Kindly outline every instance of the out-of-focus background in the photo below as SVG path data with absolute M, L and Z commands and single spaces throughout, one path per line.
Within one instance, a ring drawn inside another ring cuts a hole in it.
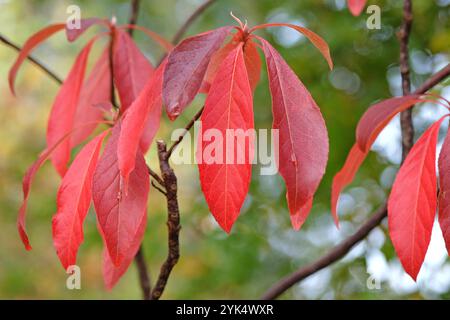
M 368 0 L 381 8 L 381 30 L 368 30 L 366 26 L 367 13 L 355 18 L 348 11 L 345 0 L 275 0 L 224 1 L 218 0 L 187 30 L 190 35 L 235 22 L 230 16 L 230 12 L 253 25 L 268 22 L 287 22 L 308 27 L 326 39 L 330 46 L 335 68 L 331 72 L 317 50 L 302 36 L 286 28 L 257 31 L 273 43 L 311 92 L 321 109 L 328 127 L 330 140 L 330 157 L 326 174 L 315 198 L 314 206 L 305 226 L 298 232 L 292 231 L 286 206 L 284 185 L 280 176 L 261 176 L 255 165 L 250 191 L 239 218 L 230 235 L 224 234 L 210 214 L 200 190 L 196 165 L 175 165 L 178 177 L 182 226 L 181 237 L 181 258 L 170 279 L 163 298 L 257 298 L 279 278 L 322 255 L 331 247 L 350 234 L 385 200 L 398 168 L 401 155 L 399 120 L 395 119 L 382 133 L 351 187 L 347 188 L 340 201 L 341 228 L 337 231 L 331 219 L 329 205 L 331 179 L 341 166 L 354 140 L 354 132 L 358 119 L 369 105 L 378 100 L 401 94 L 396 33 L 401 22 L 402 0 Z M 46 164 L 39 173 L 32 188 L 28 214 L 28 229 L 33 248 L 29 253 L 24 250 L 16 231 L 16 214 L 22 200 L 21 181 L 24 172 L 45 146 L 46 119 L 59 86 L 29 62 L 25 62 L 18 76 L 16 98 L 8 91 L 7 72 L 18 53 L 0 43 L 0 298 L 92 298 L 137 299 L 141 296 L 134 264 L 113 291 L 105 291 L 101 275 L 101 240 L 96 229 L 95 215 L 91 211 L 85 223 L 85 240 L 80 250 L 78 263 L 82 273 L 82 290 L 66 290 L 66 275 L 53 249 L 51 237 L 51 218 L 55 211 L 55 199 L 59 178 L 51 166 Z M 387 224 L 383 223 L 339 262 L 307 279 L 285 294 L 283 298 L 333 299 L 450 298 L 450 264 L 439 227 L 435 228 L 424 266 L 416 284 L 403 272 L 387 234 Z M 73 4 L 80 6 L 82 17 L 117 17 L 119 23 L 125 23 L 129 17 L 130 1 L 20 0 L 0 0 L 0 33 L 21 45 L 35 31 L 51 23 L 67 21 L 66 7 Z M 410 46 L 413 86 L 418 86 L 431 74 L 449 62 L 450 26 L 450 0 L 414 1 L 414 20 Z M 138 23 L 170 39 L 187 17 L 201 4 L 202 0 L 142 0 Z M 153 189 L 149 201 L 149 221 L 144 242 L 145 254 L 154 280 L 167 253 L 165 199 Z M 78 51 L 88 39 L 88 34 L 70 45 L 61 32 L 38 48 L 33 54 L 61 77 L 65 77 Z M 271 102 L 265 67 L 254 100 L 256 128 L 271 128 Z M 424 105 L 414 110 L 414 124 L 418 135 L 445 111 L 436 105 Z M 168 139 L 173 129 L 183 127 L 201 105 L 204 97 L 199 97 L 178 120 L 172 123 L 166 117 L 157 136 Z M 151 61 L 156 63 L 161 55 L 160 49 L 142 33 L 135 31 L 136 41 Z M 450 80 L 434 90 L 450 99 Z M 154 146 L 147 156 L 149 165 L 157 169 Z M 369 276 L 378 281 L 380 286 L 366 286 Z

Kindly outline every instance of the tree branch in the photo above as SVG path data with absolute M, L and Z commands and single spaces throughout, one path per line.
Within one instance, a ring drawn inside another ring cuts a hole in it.
M 157 281 L 151 295 L 151 299 L 159 299 L 165 288 L 168 279 L 173 268 L 178 261 L 180 253 L 179 252 L 179 232 L 181 228 L 179 210 L 177 196 L 177 179 L 175 174 L 169 163 L 168 153 L 164 141 L 161 140 L 157 141 L 158 154 L 162 176 L 166 192 L 168 219 L 167 217 L 168 235 L 168 255 L 165 261 L 161 267 L 160 273 Z
M 138 270 L 140 286 L 142 290 L 144 300 L 148 300 L 150 299 L 151 289 L 151 282 L 150 277 L 143 250 L 143 245 L 141 244 L 135 257 L 135 262 Z
M 277 282 L 268 290 L 264 294 L 261 298 L 266 300 L 273 299 L 278 297 L 295 284 L 299 282 L 318 271 L 325 268 L 344 257 L 354 246 L 362 240 L 375 228 L 376 228 L 387 215 L 386 206 L 385 202 L 355 233 L 336 246 L 330 249 L 329 252 L 314 262 L 306 266 L 301 268 Z M 448 65 L 427 79 L 418 89 L 414 91 L 414 94 L 423 94 L 445 79 L 450 75 L 450 63 Z

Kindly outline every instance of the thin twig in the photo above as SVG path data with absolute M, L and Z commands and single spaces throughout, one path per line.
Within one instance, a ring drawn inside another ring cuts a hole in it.
M 167 192 L 165 191 L 158 185 L 152 180 L 151 183 L 152 186 L 161 193 L 165 196 L 167 197 Z
M 274 299 L 278 297 L 295 284 L 299 282 L 318 271 L 328 266 L 344 257 L 354 246 L 362 240 L 375 228 L 376 228 L 387 215 L 386 207 L 386 203 L 381 207 L 352 235 L 346 239 L 340 244 L 330 249 L 329 252 L 314 262 L 297 270 L 274 284 L 261 298 L 264 299 Z M 448 65 L 433 75 L 422 84 L 418 89 L 414 91 L 414 94 L 423 94 L 445 79 L 450 75 L 450 63 Z
M 140 0 L 131 0 L 131 9 L 130 16 L 128 22 L 129 25 L 135 25 L 137 21 L 138 17 L 140 4 Z M 133 28 L 129 28 L 128 31 L 129 34 L 132 38 L 134 29 Z
M 143 245 L 141 244 L 137 253 L 136 252 L 135 261 L 138 270 L 140 286 L 141 286 L 144 301 L 145 300 L 150 300 L 151 294 L 151 282 L 150 277 L 143 250 Z
M 189 17 L 179 29 L 174 36 L 172 40 L 172 44 L 177 44 L 182 38 L 187 30 L 190 26 L 207 8 L 213 4 L 216 0 L 207 0 L 192 13 Z
M 57 76 L 54 72 L 49 69 L 38 60 L 33 57 L 34 56 L 28 55 L 27 58 L 30 61 L 36 66 L 39 68 L 51 78 L 57 82 L 58 84 L 62 84 L 63 80 Z M 0 35 L 0 41 L 3 43 L 16 51 L 20 52 L 23 49 L 17 45 L 13 43 L 3 35 Z
M 179 250 L 179 232 L 181 228 L 177 194 L 177 178 L 172 168 L 170 167 L 166 145 L 163 140 L 158 140 L 157 144 L 160 167 L 166 191 L 168 216 L 167 220 L 168 232 L 168 254 L 166 259 L 161 268 L 159 276 L 151 295 L 151 299 L 159 299 L 163 292 L 167 283 L 167 281 L 173 268 L 178 261 L 180 253 Z
M 183 132 L 178 138 L 171 146 L 168 150 L 167 152 L 168 156 L 169 159 L 174 150 L 181 142 L 187 133 L 192 128 L 196 121 L 200 118 L 202 113 L 204 109 L 204 105 L 194 116 L 190 121 L 185 127 Z

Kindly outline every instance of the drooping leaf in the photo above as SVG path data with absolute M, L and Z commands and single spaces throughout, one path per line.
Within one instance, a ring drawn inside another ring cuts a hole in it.
M 19 68 L 23 62 L 27 57 L 32 50 L 38 45 L 57 32 L 65 28 L 65 24 L 54 24 L 44 28 L 34 34 L 26 41 L 21 50 L 15 62 L 11 68 L 9 72 L 9 84 L 11 92 L 15 95 L 14 84 L 17 72 Z
M 434 220 L 436 213 L 437 198 L 436 171 L 435 164 L 437 140 L 440 126 L 446 115 L 428 128 L 415 144 L 406 158 L 395 179 L 388 202 L 388 212 L 389 234 L 397 254 L 406 272 L 415 280 L 423 263 L 430 240 Z
M 328 157 L 328 138 L 325 123 L 318 107 L 308 91 L 280 55 L 266 40 L 259 38 L 262 43 L 264 52 L 266 57 L 270 89 L 272 96 L 273 129 L 279 130 L 279 171 L 286 183 L 288 207 L 291 215 L 298 215 L 313 196 L 324 174 Z
M 395 97 L 384 100 L 369 107 L 359 121 L 356 131 L 356 140 L 359 146 L 362 151 L 368 151 L 379 134 L 395 115 L 407 109 L 417 103 L 422 101 L 419 95 L 408 95 L 410 96 Z
M 80 24 L 79 28 L 72 28 L 71 24 L 66 23 L 65 26 L 66 37 L 69 42 L 72 42 L 76 40 L 88 29 L 92 26 L 98 24 L 103 24 L 108 25 L 108 21 L 104 19 L 96 18 L 87 18 L 85 19 L 81 19 L 79 20 Z
M 88 56 L 93 44 L 97 37 L 95 37 L 84 47 L 77 57 L 75 62 L 67 77 L 59 90 L 52 107 L 48 122 L 47 133 L 47 145 L 51 146 L 63 136 L 72 130 L 74 126 L 74 120 L 78 104 L 86 67 Z M 69 140 L 64 140 L 54 151 L 51 156 L 51 161 L 61 177 L 65 174 L 70 157 L 71 144 Z
M 127 185 L 129 175 L 134 169 L 135 165 L 136 155 L 139 149 L 143 154 L 147 151 L 159 127 L 161 114 L 162 104 L 161 92 L 162 84 L 162 77 L 167 60 L 164 60 L 141 92 L 139 96 L 127 110 L 124 114 L 122 124 L 118 145 L 118 164 L 121 175 L 123 177 L 125 189 Z
M 349 9 L 353 16 L 359 16 L 363 10 L 365 6 L 366 2 L 366 0 L 347 0 L 347 4 L 349 8 Z
M 197 155 L 201 186 L 205 198 L 211 212 L 221 227 L 229 233 L 238 216 L 248 191 L 251 175 L 251 163 L 253 155 L 253 138 L 245 136 L 246 131 L 254 129 L 253 118 L 252 96 L 244 60 L 241 44 L 229 53 L 221 65 L 211 86 L 201 118 L 203 137 L 199 136 L 199 145 L 203 147 L 197 151 Z M 219 136 L 210 141 L 207 136 L 215 131 Z M 227 135 L 227 130 L 234 129 L 234 135 Z M 242 138 L 238 138 L 240 128 Z
M 82 148 L 71 165 L 63 179 L 59 188 L 57 196 L 57 211 L 52 221 L 53 239 L 55 249 L 64 269 L 76 264 L 76 258 L 79 247 L 83 240 L 83 223 L 88 212 L 92 197 L 92 181 L 102 143 L 108 131 L 105 131 L 96 137 Z
M 168 56 L 168 62 L 164 73 L 163 86 L 163 101 L 167 109 L 167 113 L 171 119 L 175 119 L 194 98 L 200 88 L 211 57 L 220 47 L 222 43 L 230 31 L 231 27 L 223 27 L 185 39 L 176 46 Z
M 112 131 L 112 135 L 108 142 L 95 170 L 92 189 L 94 206 L 96 211 L 98 224 L 107 247 L 111 260 L 115 266 L 120 266 L 124 259 L 127 257 L 135 242 L 141 240 L 139 230 L 141 222 L 147 214 L 146 210 L 149 187 L 149 178 L 146 164 L 142 152 L 137 152 L 135 167 L 134 171 L 130 174 L 127 192 L 122 192 L 122 180 L 119 172 L 117 154 L 118 141 L 120 134 L 120 123 L 117 123 Z
M 253 27 L 250 31 L 271 27 L 288 27 L 293 29 L 297 31 L 306 37 L 320 52 L 328 63 L 330 69 L 334 68 L 333 67 L 333 62 L 331 58 L 330 51 L 328 45 L 325 40 L 324 40 L 318 35 L 312 31 L 306 28 L 291 24 L 285 23 L 268 23 Z
M 108 58 L 109 54 L 108 48 L 105 48 L 103 52 L 92 69 L 81 90 L 79 100 L 74 119 L 74 127 L 82 127 L 82 129 L 75 131 L 71 137 L 70 143 L 72 148 L 86 139 L 93 131 L 97 125 L 96 122 L 102 120 L 104 111 L 103 109 L 98 106 L 109 103 L 111 100 L 111 77 Z M 88 123 L 92 123 L 92 125 L 85 125 Z
M 103 251 L 102 268 L 103 277 L 106 288 L 109 290 L 113 288 L 128 269 L 134 258 L 141 244 L 145 231 L 147 223 L 147 216 L 145 215 L 138 229 L 136 238 L 129 250 L 126 257 L 122 261 L 118 267 L 113 264 L 107 249 L 106 248 L 106 244 Z
M 250 83 L 253 92 L 255 90 L 260 78 L 261 68 L 262 63 L 256 45 L 252 40 L 247 40 L 243 48 L 245 64 L 247 69 Z
M 292 215 L 290 215 L 291 223 L 294 229 L 294 230 L 298 231 L 306 220 L 311 210 L 313 203 L 313 198 L 310 198 L 304 206 L 300 208 L 300 209 L 296 214 Z
M 138 96 L 141 91 L 154 72 L 152 65 L 139 49 L 135 43 L 127 33 L 119 28 L 117 28 L 114 33 L 114 44 L 113 67 L 114 82 L 118 91 L 121 104 L 121 112 L 124 112 L 133 102 Z
M 439 222 L 445 242 L 447 250 L 450 254 L 450 131 L 448 131 L 445 139 L 440 153 L 438 162 L 439 174 L 439 188 L 440 186 L 439 195 Z
M 362 163 L 367 155 L 368 151 L 364 152 L 359 148 L 358 144 L 354 144 L 349 153 L 343 166 L 339 172 L 334 176 L 332 185 L 331 198 L 331 210 L 336 226 L 339 226 L 339 222 L 337 212 L 337 204 L 339 195 L 345 187 L 353 181 L 354 177 Z

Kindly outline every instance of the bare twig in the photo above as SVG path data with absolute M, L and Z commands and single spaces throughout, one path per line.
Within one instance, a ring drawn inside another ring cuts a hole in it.
M 184 130 L 185 130 L 171 146 L 167 151 L 168 157 L 169 159 L 174 150 L 181 142 L 187 133 L 193 126 L 198 119 L 200 118 L 202 113 L 204 109 L 204 105 L 194 116 L 185 127 Z
M 130 16 L 128 22 L 129 25 L 135 25 L 137 21 L 139 12 L 140 0 L 132 0 L 131 3 L 131 9 Z M 134 29 L 133 28 L 129 28 L 128 31 L 129 35 L 133 37 L 133 33 Z
M 152 180 L 151 183 L 152 186 L 161 193 L 165 196 L 167 197 L 167 192 L 162 189 L 164 188 L 162 188 L 158 185 Z
M 36 66 L 39 68 L 51 78 L 57 82 L 58 84 L 62 84 L 63 80 L 57 76 L 54 72 L 49 69 L 38 60 L 33 57 L 34 56 L 28 55 L 27 58 L 30 61 Z M 23 49 L 17 45 L 13 43 L 3 35 L 0 35 L 0 41 L 3 43 L 16 51 L 20 52 Z
M 213 4 L 216 0 L 207 0 L 192 13 L 191 15 L 184 23 L 179 29 L 174 36 L 172 40 L 172 44 L 177 44 L 182 38 L 187 30 L 190 26 L 207 8 Z
M 387 215 L 386 206 L 386 202 L 352 235 L 346 239 L 340 244 L 330 249 L 329 252 L 314 262 L 297 270 L 274 284 L 261 298 L 264 299 L 274 299 L 278 297 L 295 284 L 299 282 L 318 271 L 328 266 L 344 257 L 354 246 L 362 240 L 375 228 L 376 228 Z M 414 91 L 414 94 L 423 94 L 445 79 L 450 75 L 450 63 L 448 65 L 433 75 L 422 84 L 418 89 Z
M 166 190 L 168 218 L 167 220 L 168 232 L 168 255 L 165 261 L 161 267 L 160 273 L 157 281 L 151 295 L 151 299 L 159 299 L 165 288 L 168 279 L 173 268 L 178 261 L 179 257 L 179 243 L 180 219 L 177 195 L 177 178 L 172 168 L 170 167 L 166 145 L 161 139 L 157 143 L 158 153 L 160 164 L 160 168 L 164 182 L 164 185 Z
M 139 276 L 139 280 L 143 295 L 143 299 L 145 300 L 149 300 L 151 296 L 151 282 L 150 277 L 147 266 L 143 250 L 143 245 L 141 244 L 137 253 L 136 252 L 135 261 L 137 267 Z

